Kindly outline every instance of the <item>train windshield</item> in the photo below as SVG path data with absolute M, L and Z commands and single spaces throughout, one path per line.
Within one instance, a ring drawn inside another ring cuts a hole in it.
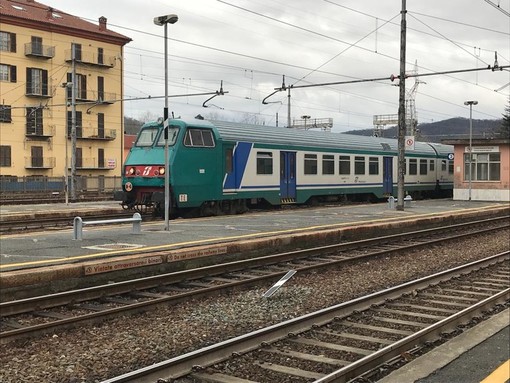
M 142 147 L 152 146 L 154 142 L 159 131 L 160 130 L 156 127 L 152 128 L 146 128 L 142 130 L 141 131 L 135 144 L 135 146 Z
M 171 146 L 175 144 L 177 137 L 179 129 L 179 127 L 175 126 L 169 126 L 168 131 L 168 145 Z M 159 146 L 163 146 L 165 145 L 164 132 L 162 129 L 157 145 Z

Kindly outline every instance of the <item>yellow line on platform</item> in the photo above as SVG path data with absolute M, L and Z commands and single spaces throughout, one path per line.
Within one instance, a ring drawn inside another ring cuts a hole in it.
M 479 383 L 505 383 L 509 381 L 510 379 L 510 360 L 507 360 L 494 371 L 487 377 Z
M 471 208 L 469 209 L 455 210 L 440 212 L 409 215 L 404 218 L 400 216 L 394 217 L 360 221 L 347 222 L 335 224 L 328 224 L 266 232 L 248 234 L 226 237 L 215 238 L 168 244 L 140 248 L 117 250 L 106 252 L 55 259 L 51 259 L 18 263 L 6 264 L 0 264 L 0 270 L 16 267 L 41 265 L 48 264 L 63 263 L 71 261 L 91 259 L 100 257 L 116 255 L 127 255 L 141 251 L 145 252 L 159 250 L 165 250 L 192 245 L 204 245 L 216 242 L 222 242 L 227 241 L 266 237 L 276 235 L 285 234 L 322 229 L 332 229 L 347 226 L 353 226 L 363 224 L 372 224 L 376 223 L 398 221 L 400 222 L 411 219 L 440 215 L 478 210 L 480 208 Z M 501 205 L 491 205 L 483 207 L 485 211 L 491 208 L 501 207 Z M 34 233 L 23 235 L 23 236 L 34 235 Z M 104 228 L 98 228 L 95 230 L 104 230 Z M 176 222 L 176 227 L 180 222 Z M 14 234 L 11 238 L 15 237 Z

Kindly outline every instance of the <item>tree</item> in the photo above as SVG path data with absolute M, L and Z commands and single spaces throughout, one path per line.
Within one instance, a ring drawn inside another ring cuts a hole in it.
M 498 132 L 503 138 L 510 138 L 510 99 L 508 104 L 505 109 L 505 113 L 503 113 L 503 118 L 502 123 Z

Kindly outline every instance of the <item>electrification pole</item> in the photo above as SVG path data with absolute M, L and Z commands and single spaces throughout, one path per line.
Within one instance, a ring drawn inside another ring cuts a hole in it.
M 76 93 L 77 89 L 76 78 L 76 48 L 75 44 L 72 44 L 72 73 L 71 106 L 71 141 L 72 145 L 71 162 L 71 199 L 74 201 L 76 198 L 76 147 L 77 143 L 76 110 Z
M 406 129 L 405 106 L 405 95 L 406 45 L 406 0 L 402 0 L 401 21 L 401 39 L 400 62 L 399 85 L 399 97 L 398 120 L 398 145 L 397 188 L 397 197 L 398 199 L 396 209 L 404 211 L 404 184 L 405 162 L 405 137 Z

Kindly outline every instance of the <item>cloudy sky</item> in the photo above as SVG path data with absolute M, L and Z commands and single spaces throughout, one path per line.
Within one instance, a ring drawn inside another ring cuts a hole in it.
M 210 96 L 183 96 L 169 98 L 169 106 L 176 116 L 191 117 L 200 114 L 214 118 L 255 121 L 272 125 L 286 126 L 288 109 L 287 92 L 278 92 L 262 103 L 281 83 L 285 75 L 285 84 L 295 86 L 367 79 L 386 79 L 399 73 L 401 0 L 166 0 L 87 0 L 42 0 L 44 4 L 96 23 L 100 16 L 107 17 L 109 28 L 133 39 L 124 50 L 125 86 L 125 99 L 164 96 L 164 29 L 153 24 L 153 18 L 160 15 L 178 14 L 178 23 L 169 26 L 169 96 L 219 91 L 221 81 L 226 95 L 214 98 L 205 109 L 201 104 Z M 496 52 L 499 66 L 510 65 L 510 0 L 407 0 L 407 72 L 415 69 L 415 63 L 420 74 L 480 68 L 494 65 Z M 510 91 L 510 70 L 501 71 L 484 71 L 422 77 L 415 93 L 415 101 L 419 123 L 433 122 L 455 117 L 469 117 L 469 108 L 463 105 L 465 100 L 476 100 L 480 103 L 473 108 L 473 118 L 499 119 L 508 103 Z M 298 119 L 305 115 L 315 118 L 332 118 L 336 132 L 373 127 L 373 115 L 396 114 L 398 106 L 398 85 L 387 80 L 348 84 L 291 89 L 291 119 Z M 125 115 L 140 119 L 161 116 L 164 99 L 125 101 Z M 409 92 L 415 85 L 415 78 L 410 78 L 405 82 Z

